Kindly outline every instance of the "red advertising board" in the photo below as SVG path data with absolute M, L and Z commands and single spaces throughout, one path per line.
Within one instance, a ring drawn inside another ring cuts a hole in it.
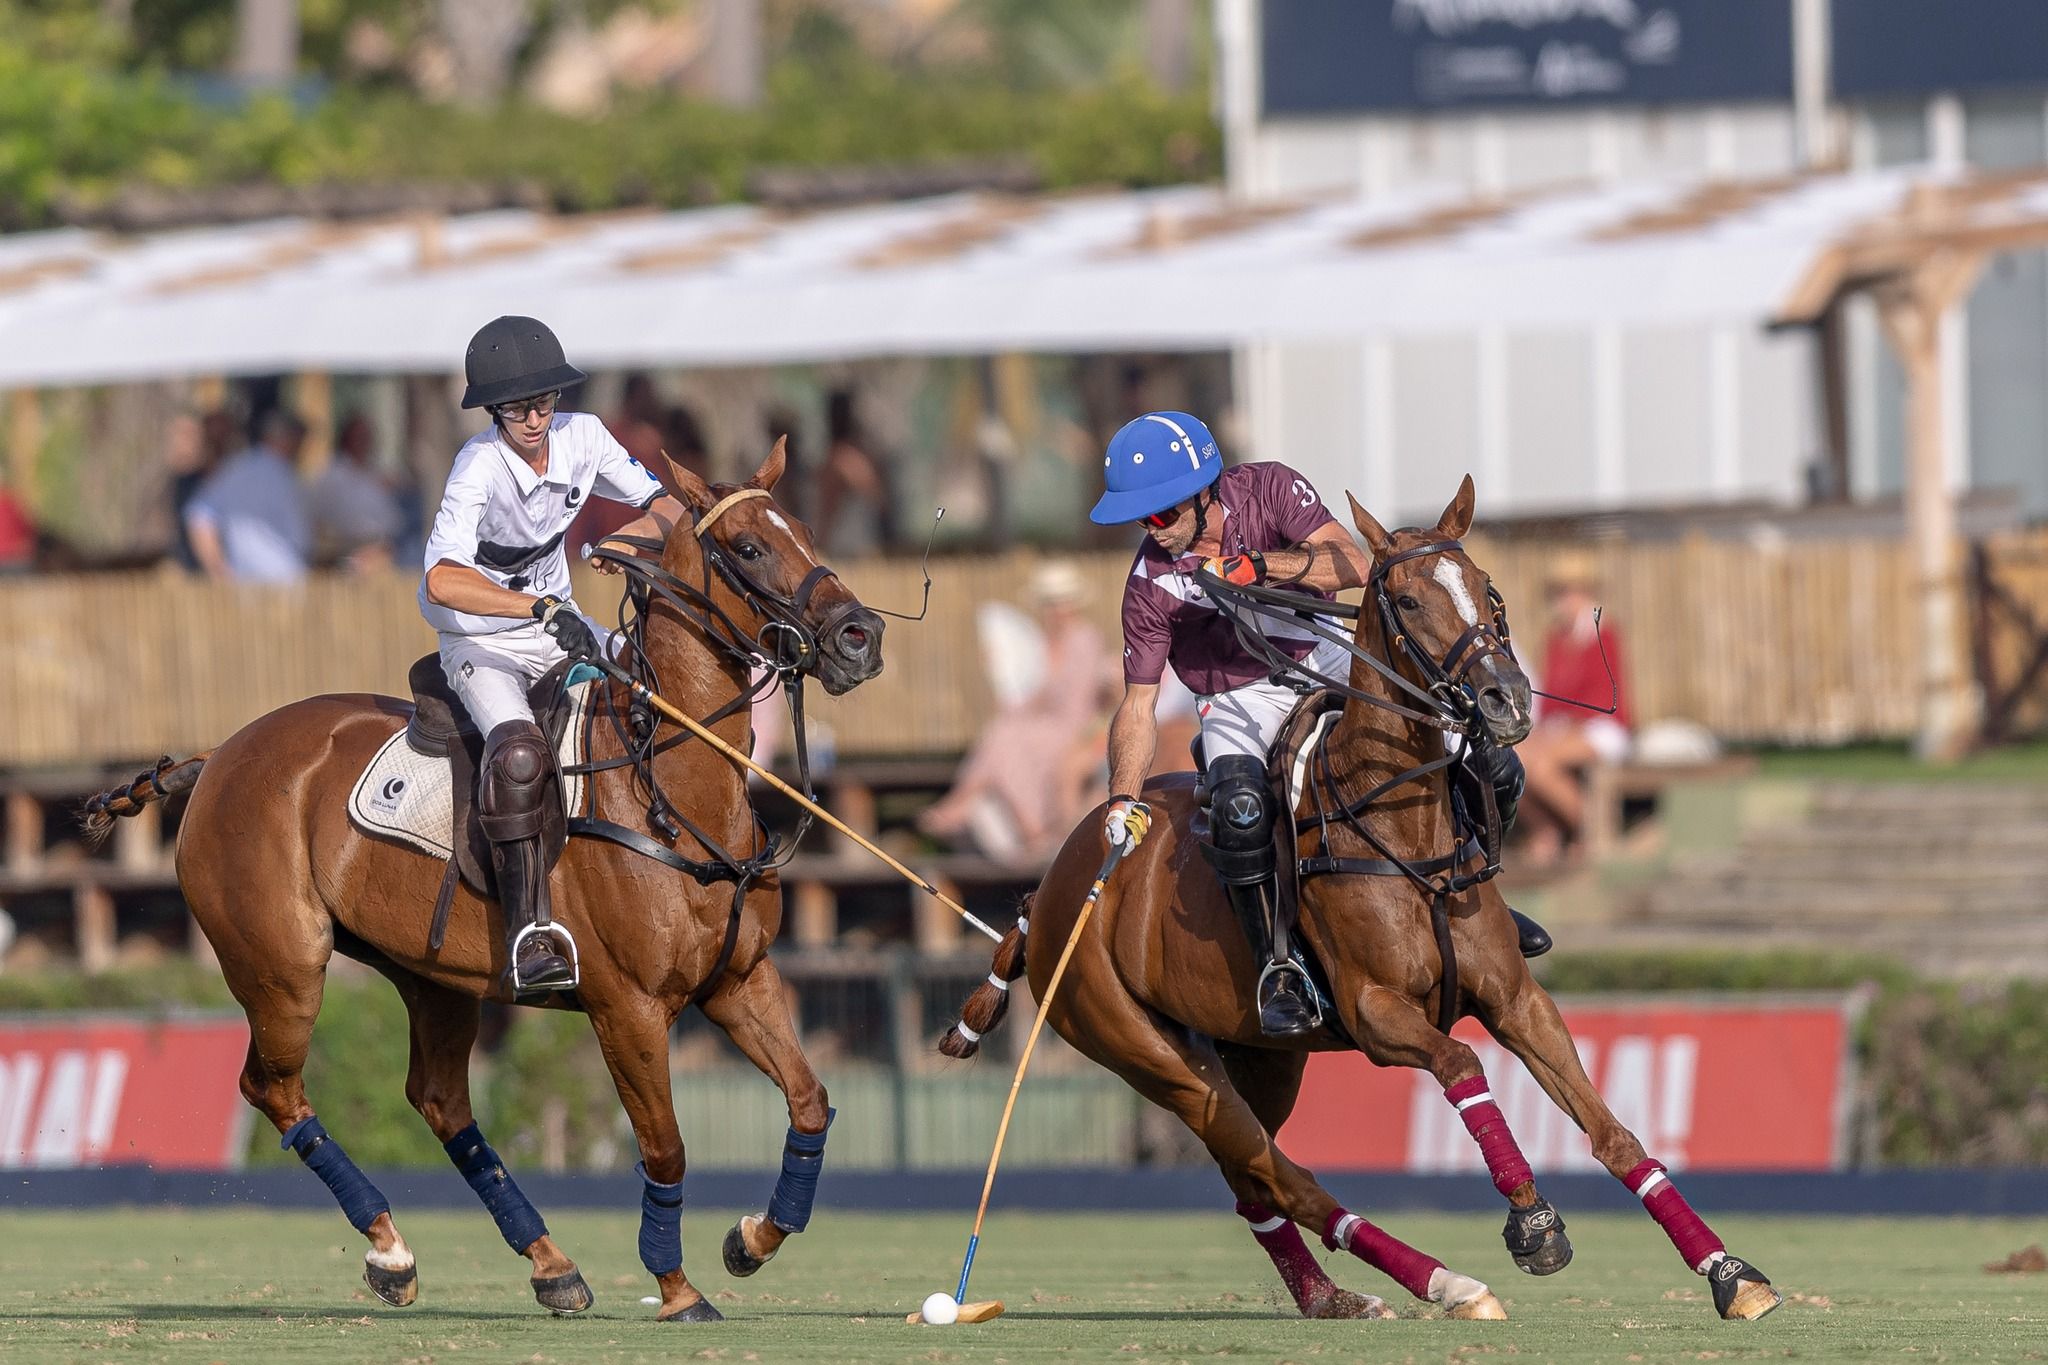
M 241 1018 L 144 1019 L 101 1016 L 0 1019 L 0 1168 L 112 1165 L 143 1162 L 160 1167 L 222 1169 L 240 1164 L 250 1111 L 239 1094 L 238 1079 L 248 1047 L 249 1032 Z
M 1850 1000 L 1761 1002 L 1753 997 L 1736 1000 L 1652 1000 L 1559 1002 L 1587 1072 L 1618 1119 L 1673 1170 L 1821 1171 L 1844 1165 Z M 1356 1052 L 1312 1057 L 1298 1104 L 1280 1139 L 1290 1156 L 1311 1169 L 1470 1173 L 1485 1178 L 1482 1155 L 1432 1076 L 1418 1070 L 1377 1068 Z M 1599 1170 L 1582 1133 L 1546 1096 L 1523 1065 L 1468 1018 L 1453 1033 L 1475 1049 L 1506 1119 L 1539 1177 L 1546 1172 Z

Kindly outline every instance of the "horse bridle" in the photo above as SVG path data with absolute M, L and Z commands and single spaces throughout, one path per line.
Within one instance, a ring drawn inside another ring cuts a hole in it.
M 1395 565 L 1415 559 L 1463 551 L 1462 540 L 1445 539 L 1426 542 L 1379 560 L 1365 586 L 1376 602 L 1390 646 L 1401 651 L 1424 679 L 1431 695 L 1448 711 L 1466 721 L 1466 734 L 1472 735 L 1477 691 L 1468 680 L 1473 669 L 1488 657 L 1504 657 L 1513 662 L 1504 600 L 1489 581 L 1487 592 L 1489 611 L 1485 617 L 1467 626 L 1439 660 L 1431 657 L 1416 641 L 1388 587 L 1388 574 Z

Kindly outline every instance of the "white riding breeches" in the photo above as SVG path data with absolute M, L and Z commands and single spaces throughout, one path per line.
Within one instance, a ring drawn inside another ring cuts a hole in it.
M 1227 754 L 1249 755 L 1263 762 L 1284 721 L 1299 701 L 1301 695 L 1290 687 L 1267 682 L 1254 682 L 1230 690 L 1196 698 L 1205 763 Z M 1342 680 L 1349 678 L 1351 655 L 1335 643 L 1323 641 L 1304 662 L 1307 667 L 1324 676 Z
M 566 656 L 559 644 L 537 620 L 490 634 L 468 635 L 445 632 L 440 634 L 440 654 L 447 682 L 463 703 L 481 734 L 487 738 L 499 724 L 514 720 L 535 721 L 527 696 L 534 683 Z M 608 655 L 611 651 L 611 632 L 586 615 L 583 619 Z

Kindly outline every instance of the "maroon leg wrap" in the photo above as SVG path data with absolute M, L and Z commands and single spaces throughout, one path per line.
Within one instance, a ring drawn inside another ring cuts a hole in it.
M 1457 1109 L 1466 1127 L 1478 1144 L 1496 1188 L 1505 1196 L 1533 1180 L 1533 1173 L 1490 1093 L 1485 1077 L 1480 1074 L 1446 1088 L 1445 1096 Z
M 1646 1158 L 1624 1178 L 1625 1185 L 1642 1199 L 1647 1210 L 1669 1237 L 1689 1268 L 1703 1273 L 1709 1258 L 1726 1251 L 1724 1244 L 1692 1209 L 1658 1162 Z
M 1336 1286 L 1306 1246 L 1297 1227 L 1264 1205 L 1239 1201 L 1236 1206 L 1237 1214 L 1246 1220 L 1255 1239 L 1266 1252 L 1300 1310 L 1305 1314 L 1317 1303 L 1336 1291 Z M 1278 1226 L 1265 1226 L 1277 1220 Z
M 1366 1220 L 1338 1207 L 1328 1217 L 1323 1235 L 1324 1244 L 1334 1250 L 1341 1248 L 1386 1274 L 1419 1299 L 1429 1299 L 1429 1283 L 1434 1272 L 1442 1267 L 1442 1263 L 1400 1241 Z

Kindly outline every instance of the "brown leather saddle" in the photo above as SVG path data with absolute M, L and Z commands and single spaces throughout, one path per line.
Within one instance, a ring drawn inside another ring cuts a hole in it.
M 437 900 L 430 946 L 438 950 L 458 877 L 480 896 L 497 899 L 489 842 L 478 819 L 476 796 L 486 741 L 447 682 L 439 654 L 424 655 L 410 668 L 408 679 L 415 707 L 407 726 L 407 742 L 417 753 L 446 756 L 452 767 L 451 795 L 453 806 L 452 842 L 454 850 Z M 572 709 L 565 682 L 573 661 L 565 660 L 542 676 L 532 687 L 527 698 L 552 753 L 556 753 Z M 558 774 L 543 809 L 541 842 L 544 865 L 551 871 L 567 842 L 567 818 Z

